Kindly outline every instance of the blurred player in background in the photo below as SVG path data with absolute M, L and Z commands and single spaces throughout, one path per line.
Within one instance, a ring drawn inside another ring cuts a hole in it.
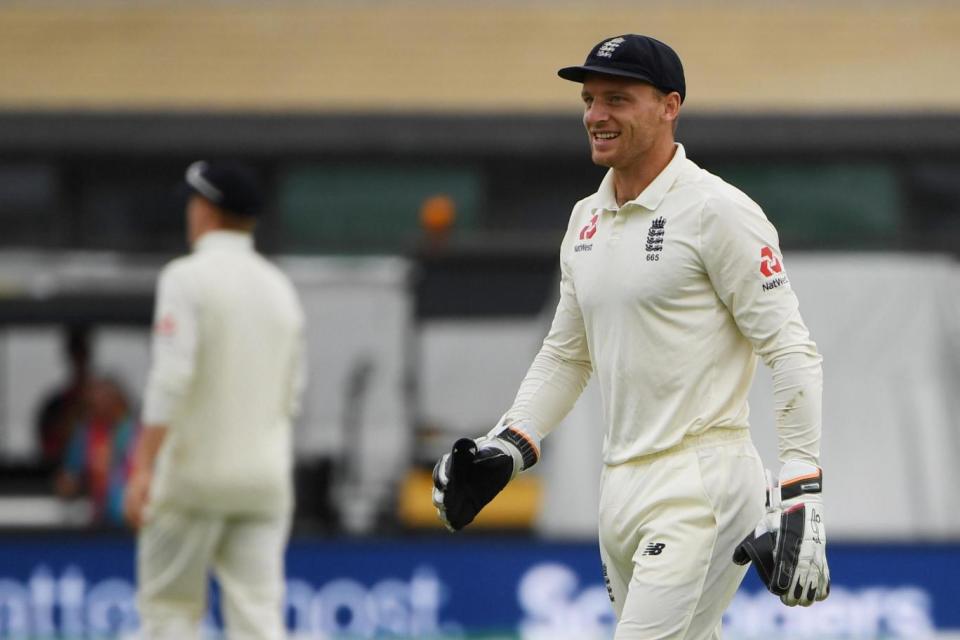
M 179 639 L 199 637 L 209 572 L 212 568 L 222 590 L 227 634 L 232 640 L 275 639 L 285 636 L 283 616 L 283 559 L 293 505 L 291 425 L 303 386 L 303 310 L 289 278 L 254 250 L 252 233 L 263 199 L 253 172 L 239 164 L 196 162 L 187 169 L 186 182 L 190 195 L 186 212 L 191 255 L 173 261 L 163 269 L 158 282 L 153 343 L 153 361 L 145 395 L 144 424 L 125 501 L 126 518 L 138 529 L 138 602 L 145 638 Z
M 561 298 L 550 330 L 511 407 L 486 437 L 459 440 L 434 468 L 434 502 L 447 527 L 460 530 L 519 472 L 538 462 L 541 441 L 571 409 L 594 370 L 600 383 L 606 424 L 599 515 L 603 572 L 618 621 L 616 639 L 720 638 L 722 616 L 752 559 L 769 589 L 790 606 L 826 598 L 829 583 L 820 493 L 821 359 L 802 320 L 780 256 L 777 233 L 760 208 L 743 193 L 693 164 L 673 138 L 686 88 L 681 61 L 671 47 L 648 36 L 624 35 L 597 43 L 582 66 L 561 68 L 560 77 L 582 84 L 583 116 L 594 163 L 610 168 L 598 191 L 575 205 L 561 249 Z M 747 398 L 759 356 L 773 371 L 781 472 L 765 509 L 765 470 L 749 436 Z

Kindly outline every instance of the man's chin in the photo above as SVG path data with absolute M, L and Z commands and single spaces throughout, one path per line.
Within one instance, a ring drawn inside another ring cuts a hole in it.
M 613 168 L 613 158 L 608 154 L 592 152 L 591 157 L 594 164 L 604 167 L 609 168 Z

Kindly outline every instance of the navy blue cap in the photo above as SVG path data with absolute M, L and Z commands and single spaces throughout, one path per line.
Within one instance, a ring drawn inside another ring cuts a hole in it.
M 570 81 L 583 82 L 588 73 L 593 73 L 632 78 L 646 82 L 666 93 L 675 92 L 679 93 L 682 103 L 685 97 L 685 80 L 681 60 L 675 51 L 665 43 L 648 36 L 633 34 L 626 34 L 604 40 L 593 47 L 583 65 L 562 68 L 557 72 L 560 77 Z
M 262 212 L 264 199 L 261 187 L 256 174 L 251 168 L 236 162 L 219 162 L 197 161 L 189 166 L 185 175 L 185 185 L 189 193 L 199 194 L 221 209 L 236 215 L 252 217 L 258 216 Z

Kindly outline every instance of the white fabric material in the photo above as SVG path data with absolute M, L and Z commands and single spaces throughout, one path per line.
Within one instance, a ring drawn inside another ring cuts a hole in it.
M 614 465 L 674 446 L 687 436 L 701 434 L 712 428 L 748 428 L 747 398 L 759 355 L 775 372 L 775 391 L 783 453 L 815 463 L 819 460 L 821 374 L 820 357 L 799 314 L 798 303 L 782 265 L 776 232 L 757 205 L 736 189 L 687 160 L 682 145 L 677 145 L 673 160 L 636 199 L 618 208 L 614 199 L 611 171 L 595 194 L 576 204 L 561 249 L 561 291 L 552 326 L 507 415 L 514 419 L 528 419 L 541 437 L 546 436 L 572 407 L 595 368 L 603 399 L 605 424 L 604 463 Z
M 176 509 L 161 509 L 148 520 L 138 537 L 137 560 L 138 596 L 142 640 L 200 640 L 201 619 L 206 609 L 208 569 L 212 567 L 221 589 L 227 636 L 233 640 L 280 640 L 286 637 L 282 613 L 284 588 L 283 571 L 283 554 L 289 531 L 289 518 L 227 518 L 222 516 L 183 512 Z
M 541 474 L 542 500 L 537 516 L 536 533 L 544 538 L 576 539 L 594 539 L 598 531 L 597 501 L 600 490 L 600 479 L 603 467 L 602 456 L 603 427 L 602 420 L 602 401 L 596 381 L 592 380 L 582 394 L 573 409 L 545 443 L 544 455 L 533 472 Z
M 739 429 L 714 429 L 700 436 L 688 436 L 674 450 L 603 469 L 599 512 L 601 556 L 618 623 L 615 636 L 619 640 L 661 638 L 708 640 L 718 638 L 723 612 L 732 599 L 747 569 L 731 561 L 735 546 L 751 531 L 764 512 L 765 481 L 763 467 L 747 432 Z
M 810 353 L 788 353 L 771 361 L 774 410 L 778 437 L 778 457 L 781 462 L 800 461 L 816 466 L 819 460 L 820 448 L 822 404 L 822 372 L 819 358 Z
M 148 379 L 143 416 L 145 425 L 169 425 L 169 431 L 158 456 L 150 504 L 170 504 L 185 508 L 226 513 L 285 514 L 292 506 L 291 470 L 292 466 L 291 425 L 303 384 L 303 348 L 304 316 L 292 284 L 282 272 L 254 251 L 248 234 L 220 231 L 204 234 L 192 255 L 172 261 L 160 274 L 156 304 L 152 367 Z

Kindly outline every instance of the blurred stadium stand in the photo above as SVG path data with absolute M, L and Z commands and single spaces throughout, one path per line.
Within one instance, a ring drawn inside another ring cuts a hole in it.
M 627 3 L 515 2 L 372 1 L 360 3 L 330 1 L 266 3 L 247 0 L 194 2 L 156 1 L 118 2 L 87 0 L 81 3 L 54 0 L 42 3 L 4 1 L 0 7 L 6 36 L 0 44 L 0 59 L 17 62 L 3 65 L 0 102 L 11 107 L 55 109 L 129 109 L 394 112 L 401 111 L 566 112 L 578 104 L 578 96 L 553 75 L 558 65 L 581 60 L 590 44 L 627 30 L 655 33 L 678 49 L 688 70 L 690 107 L 699 111 L 842 111 L 865 112 L 952 110 L 960 100 L 960 87 L 946 80 L 955 72 L 960 11 L 954 2 L 930 0 L 912 2 L 843 0 L 774 5 L 754 0 Z
M 401 589 L 412 617 L 394 631 L 457 634 L 475 630 L 463 603 L 484 597 L 459 582 L 473 557 L 504 558 L 503 549 L 522 548 L 523 568 L 509 570 L 511 585 L 573 585 L 558 597 L 579 623 L 538 611 L 531 601 L 504 602 L 502 625 L 538 619 L 523 637 L 556 637 L 565 620 L 586 639 L 610 631 L 597 571 L 591 573 L 598 409 L 592 390 L 548 444 L 554 454 L 486 516 L 478 530 L 524 536 L 523 540 L 474 534 L 459 548 L 438 537 L 425 489 L 430 464 L 457 436 L 483 433 L 508 405 L 553 311 L 557 247 L 573 203 L 593 191 L 604 172 L 588 163 L 577 89 L 554 75 L 603 37 L 629 31 L 648 33 L 672 43 L 685 61 L 689 90 L 677 136 L 695 160 L 748 192 L 777 224 L 791 275 L 826 357 L 825 445 L 835 537 L 839 592 L 823 617 L 785 618 L 762 604 L 751 584 L 729 623 L 735 637 L 875 637 L 919 638 L 960 624 L 930 567 L 960 569 L 959 472 L 945 462 L 960 455 L 953 388 L 960 383 L 956 257 L 960 247 L 960 82 L 960 7 L 953 1 L 768 3 L 757 0 L 654 2 L 368 2 L 148 1 L 0 1 L 0 461 L 0 523 L 14 526 L 0 540 L 0 555 L 11 579 L 0 590 L 0 638 L 15 636 L 18 607 L 51 575 L 62 590 L 86 574 L 89 612 L 115 606 L 119 629 L 130 623 L 129 594 L 104 568 L 130 552 L 116 534 L 80 539 L 55 533 L 83 522 L 83 506 L 59 504 L 37 459 L 30 424 L 35 403 L 60 374 L 55 345 L 59 327 L 79 320 L 97 325 L 98 367 L 120 372 L 133 392 L 143 387 L 154 278 L 161 263 L 185 250 L 181 205 L 172 191 L 187 163 L 201 157 L 241 157 L 262 170 L 270 193 L 269 213 L 257 233 L 257 244 L 290 271 L 304 296 L 311 323 L 311 387 L 298 438 L 297 592 L 314 631 L 347 630 L 361 638 L 389 632 L 388 616 L 337 623 L 337 604 L 390 608 L 389 589 Z M 422 205 L 440 194 L 456 207 L 450 230 L 425 228 Z M 871 504 L 876 469 L 891 469 L 897 490 Z M 754 427 L 770 455 L 769 406 L 756 401 Z M 354 576 L 338 552 L 373 558 Z M 872 570 L 892 554 L 905 557 L 885 578 Z M 21 545 L 38 526 L 54 537 Z M 461 558 L 430 561 L 431 546 Z M 391 538 L 377 567 L 379 535 Z M 363 543 L 343 542 L 354 534 L 374 537 Z

